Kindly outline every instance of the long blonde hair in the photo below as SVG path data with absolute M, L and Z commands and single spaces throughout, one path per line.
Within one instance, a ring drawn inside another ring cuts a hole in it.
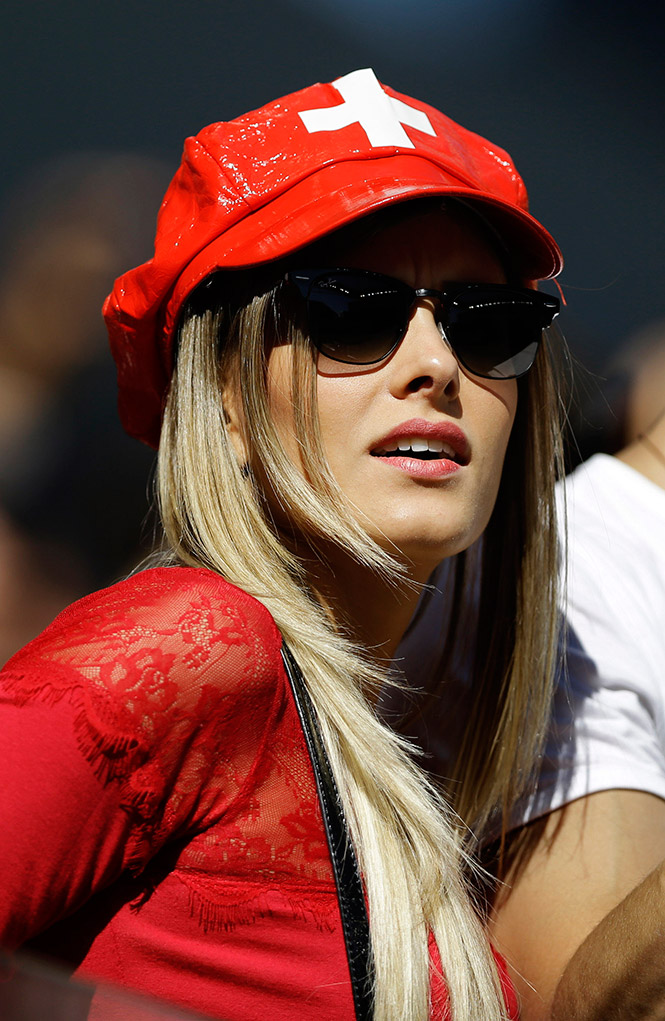
M 209 567 L 257 598 L 269 609 L 303 670 L 341 795 L 368 893 L 375 975 L 375 1018 L 379 1021 L 424 1021 L 429 1015 L 429 931 L 434 934 L 441 956 L 455 1021 L 498 1021 L 506 1015 L 495 964 L 466 888 L 463 826 L 414 761 L 407 742 L 379 720 L 366 695 L 386 681 L 376 664 L 334 626 L 310 589 L 305 572 L 288 539 L 272 520 L 260 485 L 238 462 L 226 428 L 222 393 L 230 388 L 241 397 L 248 445 L 291 526 L 312 544 L 333 542 L 386 579 L 400 576 L 399 564 L 372 541 L 350 511 L 324 457 L 316 412 L 316 373 L 310 345 L 282 300 L 279 287 L 261 288 L 246 274 L 222 283 L 227 296 L 239 285 L 251 296 L 221 303 L 211 294 L 185 314 L 180 332 L 178 358 L 164 415 L 158 469 L 159 498 L 166 539 L 176 562 Z M 529 532 L 526 548 L 499 555 L 500 563 L 490 567 L 490 539 L 510 512 L 497 507 L 489 527 L 484 578 L 501 572 L 513 555 L 511 583 L 518 586 L 518 608 L 534 598 L 545 637 L 536 643 L 535 626 L 515 620 L 513 651 L 493 627 L 485 645 L 491 657 L 498 648 L 497 670 L 482 673 L 483 690 L 496 690 L 502 720 L 471 748 L 473 763 L 463 774 L 459 803 L 471 805 L 469 815 L 487 815 L 517 788 L 529 755 L 537 747 L 548 697 L 546 678 L 554 642 L 553 606 L 548 619 L 544 608 L 551 596 L 541 571 L 552 569 L 551 503 L 548 517 L 540 504 L 550 499 L 549 485 L 523 500 L 530 525 L 515 528 L 516 544 Z M 292 344 L 295 429 L 302 451 L 302 471 L 285 455 L 271 418 L 266 389 L 266 351 L 275 340 Z M 528 488 L 543 467 L 550 447 L 541 435 L 550 431 L 534 411 L 543 396 L 547 354 L 541 353 L 534 388 L 527 386 L 529 411 L 517 428 L 525 435 L 511 442 L 520 489 Z M 525 683 L 527 660 L 539 644 L 538 656 L 525 694 L 512 689 Z M 484 761 L 495 763 L 501 774 L 495 783 L 484 775 Z M 529 703 L 534 732 L 525 736 L 522 710 Z M 466 789 L 481 779 L 481 801 Z M 514 503 L 504 485 L 498 502 Z M 504 753 L 495 744 L 505 738 L 513 743 Z M 514 673 L 505 677 L 506 659 Z M 545 522 L 547 537 L 537 531 Z

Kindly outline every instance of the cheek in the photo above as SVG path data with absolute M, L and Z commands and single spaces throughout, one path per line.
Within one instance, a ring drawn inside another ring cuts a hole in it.
M 480 384 L 474 381 L 472 393 L 467 395 L 466 407 L 470 437 L 474 447 L 478 473 L 476 477 L 477 488 L 476 493 L 477 505 L 482 517 L 488 519 L 494 506 L 501 478 L 505 456 L 516 414 L 518 389 L 516 380 L 484 381 Z
M 329 376 L 317 375 L 317 394 L 316 399 L 318 423 L 324 451 L 334 473 L 338 469 L 343 470 L 350 437 L 355 434 L 366 417 L 369 401 L 368 391 L 371 386 L 371 373 L 368 378 L 357 376 Z M 285 451 L 294 465 L 302 468 L 301 447 L 296 437 L 292 391 L 292 360 L 290 346 L 284 345 L 273 349 L 269 357 L 267 381 L 269 405 L 272 419 Z
M 473 389 L 468 398 L 467 408 L 474 407 L 475 428 L 490 456 L 502 459 L 509 440 L 517 409 L 518 391 L 517 380 L 507 380 L 472 382 Z
M 348 455 L 351 449 L 357 452 L 358 444 L 364 448 L 369 419 L 374 408 L 373 395 L 374 380 L 371 373 L 347 377 L 319 375 L 317 382 L 317 395 L 318 417 L 322 443 L 331 469 L 341 483 L 340 473 L 348 470 Z
M 490 470 L 493 477 L 491 488 L 491 504 L 490 513 L 494 506 L 500 483 L 506 453 L 516 415 L 518 398 L 518 386 L 516 380 L 499 381 L 493 388 L 484 419 L 486 432 L 487 447 L 491 461 Z
M 498 381 L 498 388 L 494 391 L 495 397 L 495 404 L 501 423 L 500 427 L 503 434 L 503 454 L 508 443 L 515 419 L 518 401 L 518 384 L 516 379 Z

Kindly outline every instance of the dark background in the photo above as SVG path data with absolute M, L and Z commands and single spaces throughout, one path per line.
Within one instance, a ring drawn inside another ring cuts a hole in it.
M 149 483 L 153 454 L 123 435 L 117 422 L 113 371 L 98 310 L 116 275 L 149 257 L 158 202 L 179 160 L 183 138 L 215 120 L 229 119 L 315 81 L 329 81 L 359 67 L 373 67 L 379 79 L 436 107 L 510 151 L 528 185 L 532 210 L 558 239 L 567 262 L 560 280 L 568 303 L 563 325 L 574 356 L 591 371 L 580 389 L 587 394 L 602 390 L 611 359 L 635 333 L 664 316 L 665 148 L 662 141 L 665 70 L 661 5 L 654 3 L 499 0 L 279 0 L 100 0 L 5 0 L 2 9 L 2 160 L 0 164 L 0 660 L 42 627 L 67 600 L 121 575 L 151 547 Z M 608 420 L 605 396 L 601 417 L 586 412 L 584 455 L 602 446 Z
M 620 0 L 577 2 L 402 0 L 281 0 L 272 3 L 259 0 L 122 0 L 118 2 L 6 0 L 2 10 L 5 156 L 0 167 L 0 190 L 11 190 L 26 172 L 57 153 L 80 149 L 130 149 L 162 158 L 175 170 L 184 137 L 210 121 L 230 118 L 314 81 L 327 81 L 360 66 L 373 66 L 380 80 L 432 104 L 506 148 L 514 157 L 529 187 L 532 211 L 555 233 L 567 259 L 562 281 L 568 302 L 567 335 L 592 369 L 603 365 L 606 353 L 637 327 L 665 313 L 665 289 L 662 284 L 665 160 L 662 136 L 665 75 L 661 5 Z

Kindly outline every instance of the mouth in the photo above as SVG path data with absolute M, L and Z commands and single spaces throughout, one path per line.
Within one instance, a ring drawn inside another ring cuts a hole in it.
M 395 440 L 383 446 L 379 446 L 370 451 L 371 456 L 384 458 L 401 457 L 407 457 L 423 461 L 449 461 L 459 465 L 464 465 L 468 463 L 468 459 L 446 442 L 436 437 L 414 436 Z

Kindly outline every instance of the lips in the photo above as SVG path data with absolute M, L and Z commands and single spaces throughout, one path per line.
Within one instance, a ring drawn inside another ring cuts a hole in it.
M 449 422 L 432 423 L 422 419 L 413 419 L 401 424 L 379 440 L 370 451 L 372 456 L 381 458 L 425 462 L 445 462 L 449 465 L 463 466 L 468 463 L 470 454 L 469 444 L 463 431 L 453 423 Z

